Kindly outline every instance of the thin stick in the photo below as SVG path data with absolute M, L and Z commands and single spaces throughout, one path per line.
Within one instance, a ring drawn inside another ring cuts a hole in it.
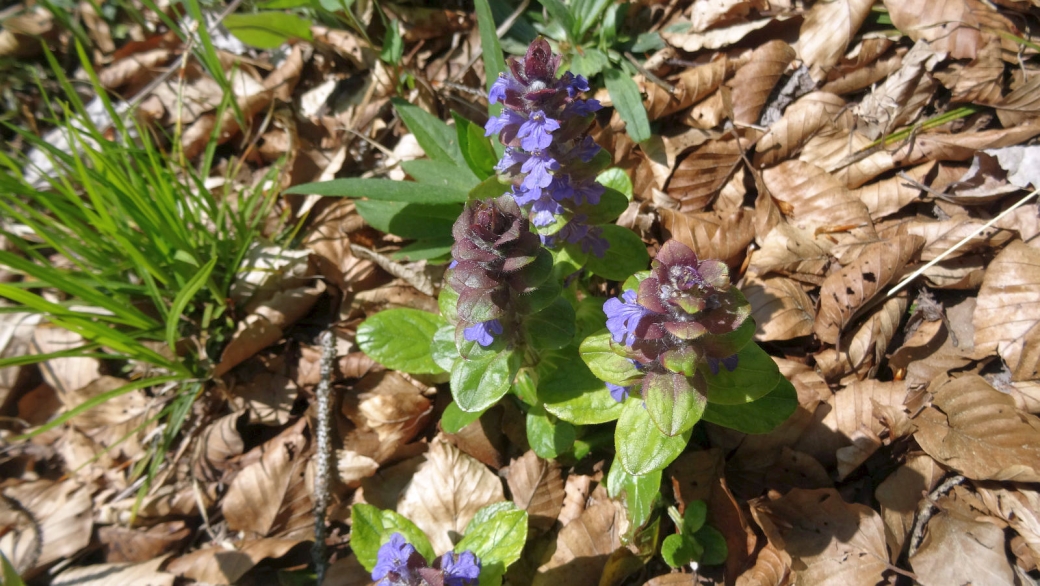
M 1030 199 L 1040 193 L 1040 187 L 1031 192 L 1016 203 L 961 240 L 949 249 L 945 251 L 906 278 L 888 292 L 887 296 L 890 297 L 896 293 L 919 276 L 957 250 L 979 234 L 983 232 L 1012 212 L 1023 205 Z
M 315 480 L 314 493 L 315 539 L 312 551 L 312 558 L 315 564 L 318 586 L 323 584 L 327 568 L 326 536 L 327 538 L 326 515 L 329 498 L 330 455 L 331 451 L 330 434 L 330 403 L 332 366 L 335 356 L 335 340 L 331 330 L 325 330 L 320 339 L 322 350 L 320 366 L 320 381 L 316 389 L 317 407 Z

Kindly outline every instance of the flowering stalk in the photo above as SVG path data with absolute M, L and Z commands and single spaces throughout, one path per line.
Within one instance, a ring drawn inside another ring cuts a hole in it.
M 377 586 L 477 586 L 481 569 L 481 562 L 471 551 L 465 551 L 460 554 L 448 552 L 435 562 L 435 567 L 428 567 L 425 559 L 417 551 L 400 533 L 394 533 L 389 540 L 381 546 L 377 554 L 377 560 L 372 572 L 372 579 L 377 581 Z

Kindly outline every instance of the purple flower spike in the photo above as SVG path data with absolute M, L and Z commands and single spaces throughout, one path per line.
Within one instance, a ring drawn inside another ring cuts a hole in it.
M 416 553 L 416 549 L 408 543 L 400 533 L 394 533 L 387 542 L 380 547 L 377 554 L 377 562 L 372 572 L 372 579 L 377 581 L 386 578 L 392 574 L 398 579 L 411 580 L 411 571 L 408 565 L 409 558 Z
M 613 399 L 620 403 L 625 401 L 628 397 L 632 388 L 631 386 L 621 386 L 610 383 L 606 383 L 607 388 L 608 388 Z
M 521 85 L 504 73 L 500 73 L 499 76 L 493 84 L 488 95 L 490 105 L 501 101 L 505 101 L 509 90 L 516 92 L 523 90 Z
M 537 151 L 522 164 L 521 172 L 528 173 L 521 185 L 527 190 L 532 191 L 537 188 L 544 188 L 549 186 L 553 179 L 553 173 L 559 169 L 560 165 L 555 159 L 540 151 Z
M 552 118 L 548 118 L 543 110 L 539 110 L 530 114 L 530 118 L 521 125 L 517 133 L 517 137 L 521 139 L 521 147 L 528 151 L 534 151 L 548 148 L 552 142 L 552 133 L 560 128 L 560 123 Z
M 630 347 L 638 338 L 637 332 L 643 319 L 652 312 L 636 303 L 637 295 L 634 290 L 625 290 L 620 298 L 611 298 L 605 302 L 603 308 L 607 318 L 606 325 L 616 343 L 622 343 Z
M 444 580 L 444 586 L 475 586 L 478 582 L 481 569 L 481 563 L 471 551 L 465 551 L 460 554 L 445 553 L 441 558 Z
M 466 340 L 476 342 L 483 347 L 489 347 L 494 341 L 494 336 L 499 335 L 503 333 L 503 327 L 501 323 L 498 319 L 482 322 L 469 327 L 464 330 L 464 336 Z
M 485 136 L 489 136 L 500 133 L 508 126 L 517 125 L 521 125 L 521 129 L 527 122 L 523 116 L 512 110 L 504 109 L 501 115 L 492 117 L 488 121 L 485 126 Z

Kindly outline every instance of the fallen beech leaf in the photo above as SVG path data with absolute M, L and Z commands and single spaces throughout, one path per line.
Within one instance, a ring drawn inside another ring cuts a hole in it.
M 658 209 L 666 238 L 673 238 L 691 248 L 699 258 L 711 258 L 721 260 L 734 269 L 739 268 L 749 244 L 753 241 L 754 229 L 752 215 L 742 208 L 733 212 L 727 213 L 718 212 L 684 213 L 666 209 Z
M 110 564 L 123 563 L 143 563 L 178 549 L 190 538 L 193 532 L 183 521 L 172 521 L 157 524 L 148 528 L 129 528 L 116 525 L 101 527 L 98 531 L 98 539 L 103 545 L 106 562 Z
M 382 463 L 391 457 L 402 446 L 410 441 L 422 430 L 432 413 L 432 404 L 417 387 L 396 372 L 386 371 L 368 374 L 353 387 L 355 392 L 345 398 L 342 404 L 342 412 L 359 428 L 344 438 L 344 447 Z M 369 441 L 361 441 L 365 437 L 369 437 Z
M 357 559 L 356 555 L 352 552 L 348 556 L 337 559 L 337 561 L 330 565 L 326 573 L 325 579 L 321 586 L 371 586 L 372 582 L 370 573 L 361 564 Z
M 845 53 L 851 40 L 859 29 L 870 12 L 873 0 L 836 0 L 829 2 L 817 2 L 808 12 L 799 31 L 798 40 L 794 46 L 800 59 L 810 68 L 814 79 L 818 81 L 825 78 L 831 67 L 837 63 Z
M 1022 537 L 1035 560 L 1040 558 L 1040 511 L 1040 493 L 1021 486 L 1014 491 L 1003 488 L 978 487 L 977 492 L 989 509 L 990 513 L 1004 521 Z
M 704 49 L 716 49 L 736 43 L 752 32 L 762 28 L 774 21 L 773 17 L 746 22 L 742 22 L 724 27 L 717 27 L 705 32 L 693 31 L 692 22 L 689 30 L 685 32 L 670 32 L 664 29 L 660 35 L 671 45 L 684 51 L 691 53 Z
M 710 204 L 741 161 L 740 146 L 736 140 L 714 140 L 694 149 L 681 160 L 675 168 L 667 184 L 666 191 L 671 198 L 679 202 L 681 211 L 691 212 L 703 210 Z
M 181 577 L 212 584 L 223 585 L 234 584 L 263 559 L 272 558 L 276 559 L 282 557 L 298 544 L 302 543 L 303 539 L 281 539 L 270 538 L 257 540 L 248 540 L 236 543 L 237 549 L 230 550 L 221 546 L 210 547 L 196 551 L 171 561 L 165 571 Z
M 780 222 L 766 234 L 763 239 L 760 235 L 758 240 L 760 248 L 751 255 L 748 272 L 763 276 L 773 272 L 780 273 L 801 281 L 820 285 L 832 261 L 830 251 L 833 246 L 828 239 L 814 239 L 811 233 L 792 226 L 786 222 Z
M 930 100 L 937 84 L 928 74 L 945 58 L 945 54 L 939 53 L 927 42 L 918 41 L 903 59 L 899 70 L 888 76 L 883 84 L 876 87 L 853 108 L 857 117 L 866 124 L 858 124 L 857 129 L 872 139 L 877 139 L 910 121 L 925 103 Z
M 798 160 L 788 160 L 777 166 L 762 171 L 762 177 L 772 197 L 789 205 L 791 224 L 798 228 L 816 233 L 842 227 L 846 228 L 872 227 L 868 210 L 862 202 L 854 199 L 841 181 L 820 167 Z
M 822 350 L 816 357 L 817 367 L 828 381 L 839 381 L 849 374 L 856 373 L 860 379 L 874 375 L 884 358 L 889 344 L 899 332 L 899 327 L 908 306 L 907 296 L 903 293 L 886 299 L 853 330 L 845 333 L 836 348 Z
M 910 165 L 922 163 L 928 158 L 910 159 L 898 162 L 892 153 L 885 149 L 870 151 L 872 141 L 862 133 L 829 125 L 821 129 L 804 145 L 798 158 L 803 161 L 813 164 L 833 174 L 834 178 L 850 189 L 859 187 L 900 165 Z
M 1002 56 L 1002 49 L 1000 37 L 987 35 L 988 40 L 977 52 L 976 58 L 966 65 L 950 64 L 945 71 L 936 71 L 936 77 L 951 91 L 951 102 L 957 103 L 964 102 L 988 105 L 1001 103 L 1002 81 L 1005 66 Z M 1003 121 L 1002 113 L 998 109 L 998 116 Z M 1010 126 L 1004 122 L 1005 127 Z
M 998 148 L 1020 144 L 1040 133 L 1040 123 L 1032 122 L 1005 129 L 996 129 L 955 133 L 922 133 L 902 145 L 893 153 L 888 155 L 895 166 L 909 166 L 933 160 L 950 161 L 963 161 L 970 160 L 978 150 Z
M 954 469 L 973 480 L 1011 480 L 1021 482 L 1040 482 L 1040 419 L 1028 414 L 1018 412 L 1011 397 L 995 389 L 977 375 L 966 375 L 946 383 L 934 391 L 933 407 L 928 407 L 913 420 L 918 428 L 915 437 L 924 451 L 941 463 Z
M 362 479 L 373 476 L 379 468 L 379 463 L 373 459 L 350 450 L 340 450 L 336 452 L 336 467 L 339 474 L 339 480 L 349 487 L 353 488 L 359 486 Z
M 696 576 L 692 574 L 673 573 L 675 574 L 667 574 L 655 577 L 646 582 L 644 586 L 697 586 L 698 582 Z
M 796 281 L 783 277 L 771 277 L 764 279 L 751 277 L 745 280 L 742 291 L 752 307 L 752 316 L 757 327 L 755 340 L 762 341 L 787 340 L 812 334 L 812 326 L 815 315 L 815 305 L 804 290 Z
M 238 400 L 235 404 L 240 405 L 248 410 L 251 416 L 251 422 L 272 426 L 286 425 L 290 418 L 290 413 L 297 397 L 298 391 L 297 387 L 289 378 L 282 375 L 264 371 L 255 374 L 252 378 L 244 381 L 234 387 L 233 394 Z
M 924 586 L 946 586 L 952 584 L 1014 584 L 1014 574 L 1005 552 L 1006 542 L 1003 530 L 992 523 L 977 518 L 976 512 L 966 504 L 951 497 L 946 497 L 939 500 L 940 511 L 929 520 L 922 542 L 909 561 L 918 581 Z
M 804 564 L 805 569 L 798 571 L 798 583 L 830 586 L 875 585 L 884 571 L 889 567 L 883 525 L 880 516 L 872 509 L 863 505 L 845 503 L 835 489 L 820 489 L 812 490 L 794 489 L 785 496 L 771 500 L 760 499 L 751 503 L 752 514 L 774 547 L 790 555 L 794 565 Z
M 687 69 L 672 83 L 674 91 L 670 93 L 659 85 L 645 81 L 640 84 L 647 96 L 644 103 L 649 119 L 652 121 L 682 110 L 698 102 L 715 91 L 723 82 L 727 73 L 727 61 L 724 56 L 706 64 Z
M 870 244 L 865 247 L 860 256 L 851 263 L 825 279 L 820 291 L 820 308 L 814 328 L 821 341 L 836 345 L 840 334 L 866 306 L 874 297 L 900 276 L 902 270 L 921 250 L 924 239 L 918 236 L 908 235 Z
M 91 487 L 72 479 L 62 482 L 53 482 L 49 480 L 39 480 L 8 487 L 3 490 L 3 495 L 27 511 L 31 517 L 5 503 L 0 518 L 0 549 L 23 577 L 29 578 L 39 570 L 55 561 L 72 556 L 89 545 L 93 526 Z
M 521 457 L 511 461 L 506 478 L 513 500 L 519 508 L 528 512 L 531 529 L 537 534 L 545 533 L 553 526 L 562 508 L 564 499 L 564 486 L 559 465 L 555 460 L 549 461 L 540 458 L 532 451 L 528 451 Z
M 962 240 L 969 238 L 956 251 L 948 253 L 945 258 L 951 259 L 974 254 L 978 254 L 1001 248 L 1016 236 L 1012 231 L 991 227 L 978 231 L 985 224 L 983 220 L 971 217 L 966 214 L 959 214 L 943 220 L 936 220 L 920 218 L 893 225 L 900 234 L 914 234 L 925 238 L 925 245 L 921 252 L 920 261 L 930 261 L 945 253 Z M 891 233 L 887 230 L 881 230 L 879 236 L 884 237 Z
M 917 511 L 924 494 L 930 493 L 939 483 L 946 472 L 932 458 L 925 454 L 918 453 L 909 456 L 906 461 L 880 483 L 875 491 L 875 497 L 881 505 L 881 511 L 892 559 L 898 559 L 910 534 Z
M 100 376 L 100 360 L 90 357 L 64 357 L 49 359 L 39 365 L 40 372 L 46 382 L 64 399 L 67 394 L 87 386 Z M 63 351 L 81 346 L 86 343 L 82 336 L 69 330 L 48 324 L 35 327 L 32 341 L 33 353 L 44 354 Z
M 863 202 L 867 207 L 871 217 L 875 221 L 898 212 L 908 205 L 920 199 L 923 193 L 922 189 L 909 182 L 904 177 L 898 176 L 883 179 L 850 191 L 851 196 Z M 927 177 L 935 167 L 935 162 L 929 162 L 905 171 L 907 177 L 921 184 L 925 184 Z
M 1012 185 L 1024 189 L 1029 189 L 1036 186 L 1040 186 L 1040 147 L 1033 145 L 1027 146 L 1019 145 L 993 149 L 987 149 L 984 153 L 995 158 L 1000 167 L 1007 171 L 1007 180 Z M 1026 239 L 1026 235 L 1022 234 L 1023 239 Z
M 844 125 L 837 120 L 840 115 L 851 120 L 851 113 L 847 113 L 845 100 L 834 94 L 823 92 L 812 92 L 800 98 L 785 110 L 782 118 L 773 124 L 768 131 L 756 144 L 756 151 L 754 157 L 754 165 L 760 168 L 772 166 L 788 158 L 810 139 L 813 134 L 828 124 Z
M 560 532 L 556 541 L 556 548 L 550 560 L 540 568 L 533 582 L 533 586 L 553 586 L 561 584 L 576 584 L 588 582 L 590 576 L 600 576 L 608 558 L 620 545 L 618 526 L 618 512 L 614 503 L 610 501 L 596 503 L 585 509 L 581 516 L 567 524 Z
M 754 566 L 748 569 L 736 579 L 735 586 L 784 586 L 790 583 L 791 571 L 791 557 L 784 550 L 779 550 L 768 542 L 765 547 L 759 551 L 756 557 Z
M 237 531 L 250 531 L 265 537 L 271 529 L 288 490 L 294 469 L 304 454 L 308 441 L 303 432 L 308 420 L 303 419 L 276 437 L 255 449 L 260 457 L 240 471 L 231 482 L 222 504 L 222 510 L 230 529 Z
M 992 17 L 986 13 L 991 10 L 978 0 L 885 0 L 884 4 L 888 10 L 894 26 L 915 41 L 922 39 L 931 42 L 936 51 L 949 53 L 954 59 L 974 59 L 983 41 L 982 24 L 990 24 Z
M 980 355 L 998 353 L 1010 369 L 1014 380 L 1027 380 L 1037 378 L 1040 367 L 1040 300 L 1035 295 L 1040 279 L 1040 251 L 1017 241 L 1003 250 L 986 269 L 973 320 L 975 327 L 975 348 Z
M 769 99 L 774 87 L 786 71 L 788 66 L 795 58 L 795 50 L 782 41 L 772 40 L 761 45 L 753 51 L 748 62 L 739 69 L 727 85 L 735 90 L 732 97 L 734 123 L 757 124 L 761 110 Z
M 889 75 L 900 67 L 903 55 L 908 50 L 904 47 L 898 46 L 889 52 L 894 43 L 889 38 L 865 38 L 829 72 L 826 82 L 819 90 L 839 95 L 845 95 L 869 88 Z
M 109 586 L 116 583 L 122 586 L 173 586 L 176 576 L 159 570 L 160 566 L 165 562 L 165 556 L 136 564 L 114 563 L 74 567 L 64 571 L 49 582 L 53 586 Z
M 233 458 L 242 454 L 244 450 L 244 442 L 237 428 L 243 413 L 237 412 L 225 416 L 209 424 L 201 433 L 198 439 L 193 457 L 193 472 L 198 479 L 208 482 L 215 482 L 221 479 L 228 468 L 230 462 Z
M 462 452 L 444 440 L 435 440 L 430 446 L 425 462 L 420 466 L 398 501 L 397 512 L 414 522 L 429 538 L 435 552 L 439 555 L 451 549 L 477 511 L 484 506 L 505 500 L 501 480 L 480 462 Z
M 699 32 L 707 31 L 715 25 L 747 17 L 752 8 L 760 10 L 766 9 L 768 5 L 761 0 L 750 1 L 746 0 L 716 0 L 696 2 L 691 6 L 690 19 L 692 23 L 692 30 Z

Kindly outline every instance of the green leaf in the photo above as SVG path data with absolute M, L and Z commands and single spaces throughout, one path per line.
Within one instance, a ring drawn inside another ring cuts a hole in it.
M 576 75 L 581 75 L 587 78 L 593 77 L 601 72 L 611 71 L 609 58 L 602 52 L 597 49 L 589 47 L 580 47 L 575 49 L 570 54 L 571 57 L 569 69 Z
M 170 313 L 171 318 L 166 325 L 166 343 L 174 351 L 177 341 L 178 327 L 182 315 L 200 289 L 205 285 L 217 263 L 219 258 L 215 256 L 192 277 L 178 294 L 171 306 Z
M 485 411 L 469 412 L 462 411 L 455 402 L 450 402 L 442 415 L 440 423 L 441 427 L 446 433 L 455 434 L 468 425 L 478 420 Z
M 502 351 L 497 353 L 482 353 L 469 359 L 460 358 L 456 360 L 451 372 L 451 388 L 453 396 L 460 409 L 469 412 L 482 411 L 490 407 L 509 391 L 513 379 L 520 367 L 521 356 L 513 351 Z
M 717 375 L 705 370 L 701 371 L 707 383 L 707 398 L 709 402 L 727 405 L 737 405 L 751 402 L 764 396 L 772 391 L 782 377 L 773 359 L 755 343 L 748 343 L 738 354 L 738 365 L 732 373 L 721 364 Z
M 648 33 L 642 33 L 638 35 L 631 49 L 631 53 L 645 53 L 653 51 L 657 51 L 668 46 L 658 32 L 650 32 Z
M 2 570 L 3 582 L 3 586 L 25 586 L 24 582 L 6 556 L 0 551 L 0 570 Z
M 658 429 L 667 436 L 676 436 L 690 430 L 700 420 L 706 405 L 706 400 L 692 385 L 685 375 L 673 373 L 660 373 L 650 372 L 646 376 L 642 387 L 647 410 Z
M 614 0 L 588 0 L 581 3 L 580 8 L 575 16 L 576 17 L 577 33 L 575 37 L 579 39 L 583 38 L 584 34 L 600 19 L 604 10 L 613 3 Z
M 382 311 L 365 320 L 357 329 L 356 340 L 361 349 L 369 356 L 389 369 L 416 374 L 445 372 L 432 358 L 431 345 L 435 332 L 446 323 L 440 316 L 419 310 L 403 308 Z
M 296 38 L 308 41 L 312 40 L 310 21 L 290 13 L 270 11 L 247 14 L 232 14 L 225 17 L 222 23 L 233 35 L 243 42 L 261 49 L 269 49 L 276 48 L 292 38 Z
M 467 173 L 460 173 L 458 168 L 455 164 L 427 159 L 418 159 L 402 162 L 400 167 L 420 184 L 440 187 L 467 193 L 477 185 Z
M 551 19 L 559 23 L 564 27 L 568 34 L 573 34 L 575 31 L 575 22 L 574 18 L 566 6 L 559 0 L 538 0 L 549 14 Z M 576 41 L 580 39 L 571 38 Z
M 487 88 L 488 92 L 499 74 L 507 70 L 501 46 L 496 30 L 496 26 L 488 0 L 475 0 L 474 4 L 476 13 L 481 41 L 481 47 L 486 79 Z
M 441 260 L 449 257 L 455 240 L 449 236 L 445 237 L 438 237 L 421 239 L 403 247 L 399 250 L 391 255 L 394 260 L 405 261 L 410 261 L 427 260 L 434 264 L 437 261 L 447 262 L 447 260 Z
M 698 562 L 702 565 L 720 565 L 725 563 L 728 557 L 728 548 L 724 536 L 718 530 L 711 526 L 705 525 L 699 530 L 693 536 L 697 543 L 702 546 L 703 552 Z
M 691 430 L 676 436 L 665 436 L 654 424 L 641 399 L 631 396 L 624 404 L 615 432 L 615 448 L 622 465 L 629 474 L 640 476 L 662 469 L 678 457 L 686 446 L 691 434 Z
M 624 502 L 628 511 L 632 533 L 648 520 L 652 511 L 654 502 L 660 493 L 662 470 L 656 470 L 643 476 L 634 476 L 626 472 L 620 462 L 616 460 L 609 470 L 606 486 L 609 496 L 616 498 L 624 494 Z
M 534 406 L 528 412 L 526 418 L 527 438 L 531 448 L 540 457 L 547 459 L 555 459 L 561 454 L 570 450 L 576 438 L 576 431 L 573 425 L 564 421 L 556 421 L 542 407 Z
M 482 566 L 480 585 L 485 586 L 492 583 L 499 583 L 506 567 L 519 560 L 527 538 L 528 512 L 518 509 L 513 502 L 505 501 L 486 506 L 478 511 L 466 527 L 465 535 L 455 547 L 455 552 L 472 551 L 481 562 Z M 485 582 L 486 578 L 498 577 L 498 582 Z
M 384 62 L 393 65 L 398 65 L 403 55 L 404 45 L 399 29 L 399 24 L 398 20 L 394 19 L 388 23 L 380 58 Z
M 602 236 L 608 241 L 610 246 L 602 259 L 591 254 L 585 267 L 594 273 L 609 280 L 623 281 L 635 272 L 646 269 L 650 259 L 645 246 L 640 237 L 631 230 L 620 226 L 607 224 L 603 226 Z
M 429 185 L 405 181 L 394 181 L 385 179 L 341 178 L 323 182 L 303 184 L 289 188 L 283 193 L 346 197 L 362 197 L 371 200 L 406 203 L 438 204 L 465 203 L 468 197 L 467 189 L 436 185 Z
M 583 340 L 587 337 L 603 330 L 603 325 L 607 319 L 602 308 L 604 300 L 600 297 L 589 296 L 579 301 L 576 311 L 576 339 Z
M 692 536 L 703 527 L 706 521 L 707 511 L 707 504 L 701 500 L 696 500 L 687 504 L 683 516 L 683 525 L 682 529 L 683 533 Z
M 355 504 L 351 509 L 351 547 L 359 561 L 370 573 L 376 564 L 378 550 L 395 533 L 400 533 L 429 563 L 435 558 L 435 554 L 425 534 L 411 521 L 393 511 L 380 509 L 368 504 Z
M 661 554 L 664 561 L 670 566 L 674 568 L 683 567 L 700 558 L 703 552 L 703 548 L 693 539 L 684 535 L 678 534 L 670 534 L 663 540 L 661 548 Z
M 629 200 L 620 192 L 608 187 L 601 197 L 600 202 L 594 205 L 588 202 L 586 202 L 576 208 L 575 213 L 586 216 L 585 223 L 591 225 L 612 223 L 626 210 L 629 204 Z
M 593 374 L 601 380 L 621 386 L 630 386 L 640 381 L 644 376 L 629 359 L 619 355 L 612 350 L 613 342 L 610 332 L 604 329 L 588 337 L 581 343 L 580 350 L 581 357 Z
M 434 333 L 430 348 L 431 358 L 438 366 L 446 372 L 450 372 L 455 362 L 460 356 L 456 343 L 455 335 L 456 329 L 455 325 L 448 324 L 442 326 Z
M 434 205 L 385 201 L 360 200 L 355 202 L 356 209 L 367 223 L 378 230 L 405 238 L 419 239 L 451 237 L 452 226 L 464 208 L 461 204 L 438 204 Z
M 546 410 L 561 419 L 575 424 L 584 425 L 603 423 L 617 419 L 621 413 L 623 406 L 613 399 L 604 383 L 596 377 L 576 355 L 577 351 L 573 346 L 562 351 L 556 358 L 559 362 L 555 369 L 542 375 L 538 388 L 538 396 L 543 402 Z
M 493 175 L 476 185 L 468 194 L 468 200 L 495 198 L 502 196 L 510 191 L 509 185 L 501 182 L 496 175 Z
M 443 121 L 422 109 L 402 99 L 395 97 L 390 100 L 407 127 L 413 134 L 419 144 L 430 159 L 446 163 L 455 163 L 460 169 L 460 173 L 472 175 L 463 156 L 459 147 L 457 133 Z
M 761 434 L 770 432 L 790 417 L 798 407 L 797 393 L 793 385 L 782 376 L 775 389 L 763 397 L 753 402 L 736 405 L 713 404 L 709 402 L 702 419 L 718 425 L 749 434 Z
M 441 287 L 438 297 L 438 307 L 442 316 L 453 316 L 457 315 L 457 303 L 460 295 L 450 286 Z
M 634 198 L 633 183 L 626 172 L 619 168 L 609 168 L 600 173 L 597 177 L 596 181 L 608 188 L 616 191 L 625 196 L 628 202 Z
M 453 111 L 452 116 L 454 120 L 461 152 L 470 168 L 479 179 L 484 180 L 495 175 L 495 167 L 499 158 L 492 145 L 491 139 L 484 136 L 484 129 Z
M 642 142 L 650 138 L 651 132 L 647 115 L 638 86 L 632 79 L 617 69 L 608 68 L 603 71 L 606 86 L 615 109 L 626 124 L 626 130 L 634 142 Z
M 575 311 L 568 301 L 560 296 L 553 303 L 544 309 L 526 318 L 524 322 L 525 328 L 534 348 L 539 350 L 563 348 L 569 344 L 575 333 Z

